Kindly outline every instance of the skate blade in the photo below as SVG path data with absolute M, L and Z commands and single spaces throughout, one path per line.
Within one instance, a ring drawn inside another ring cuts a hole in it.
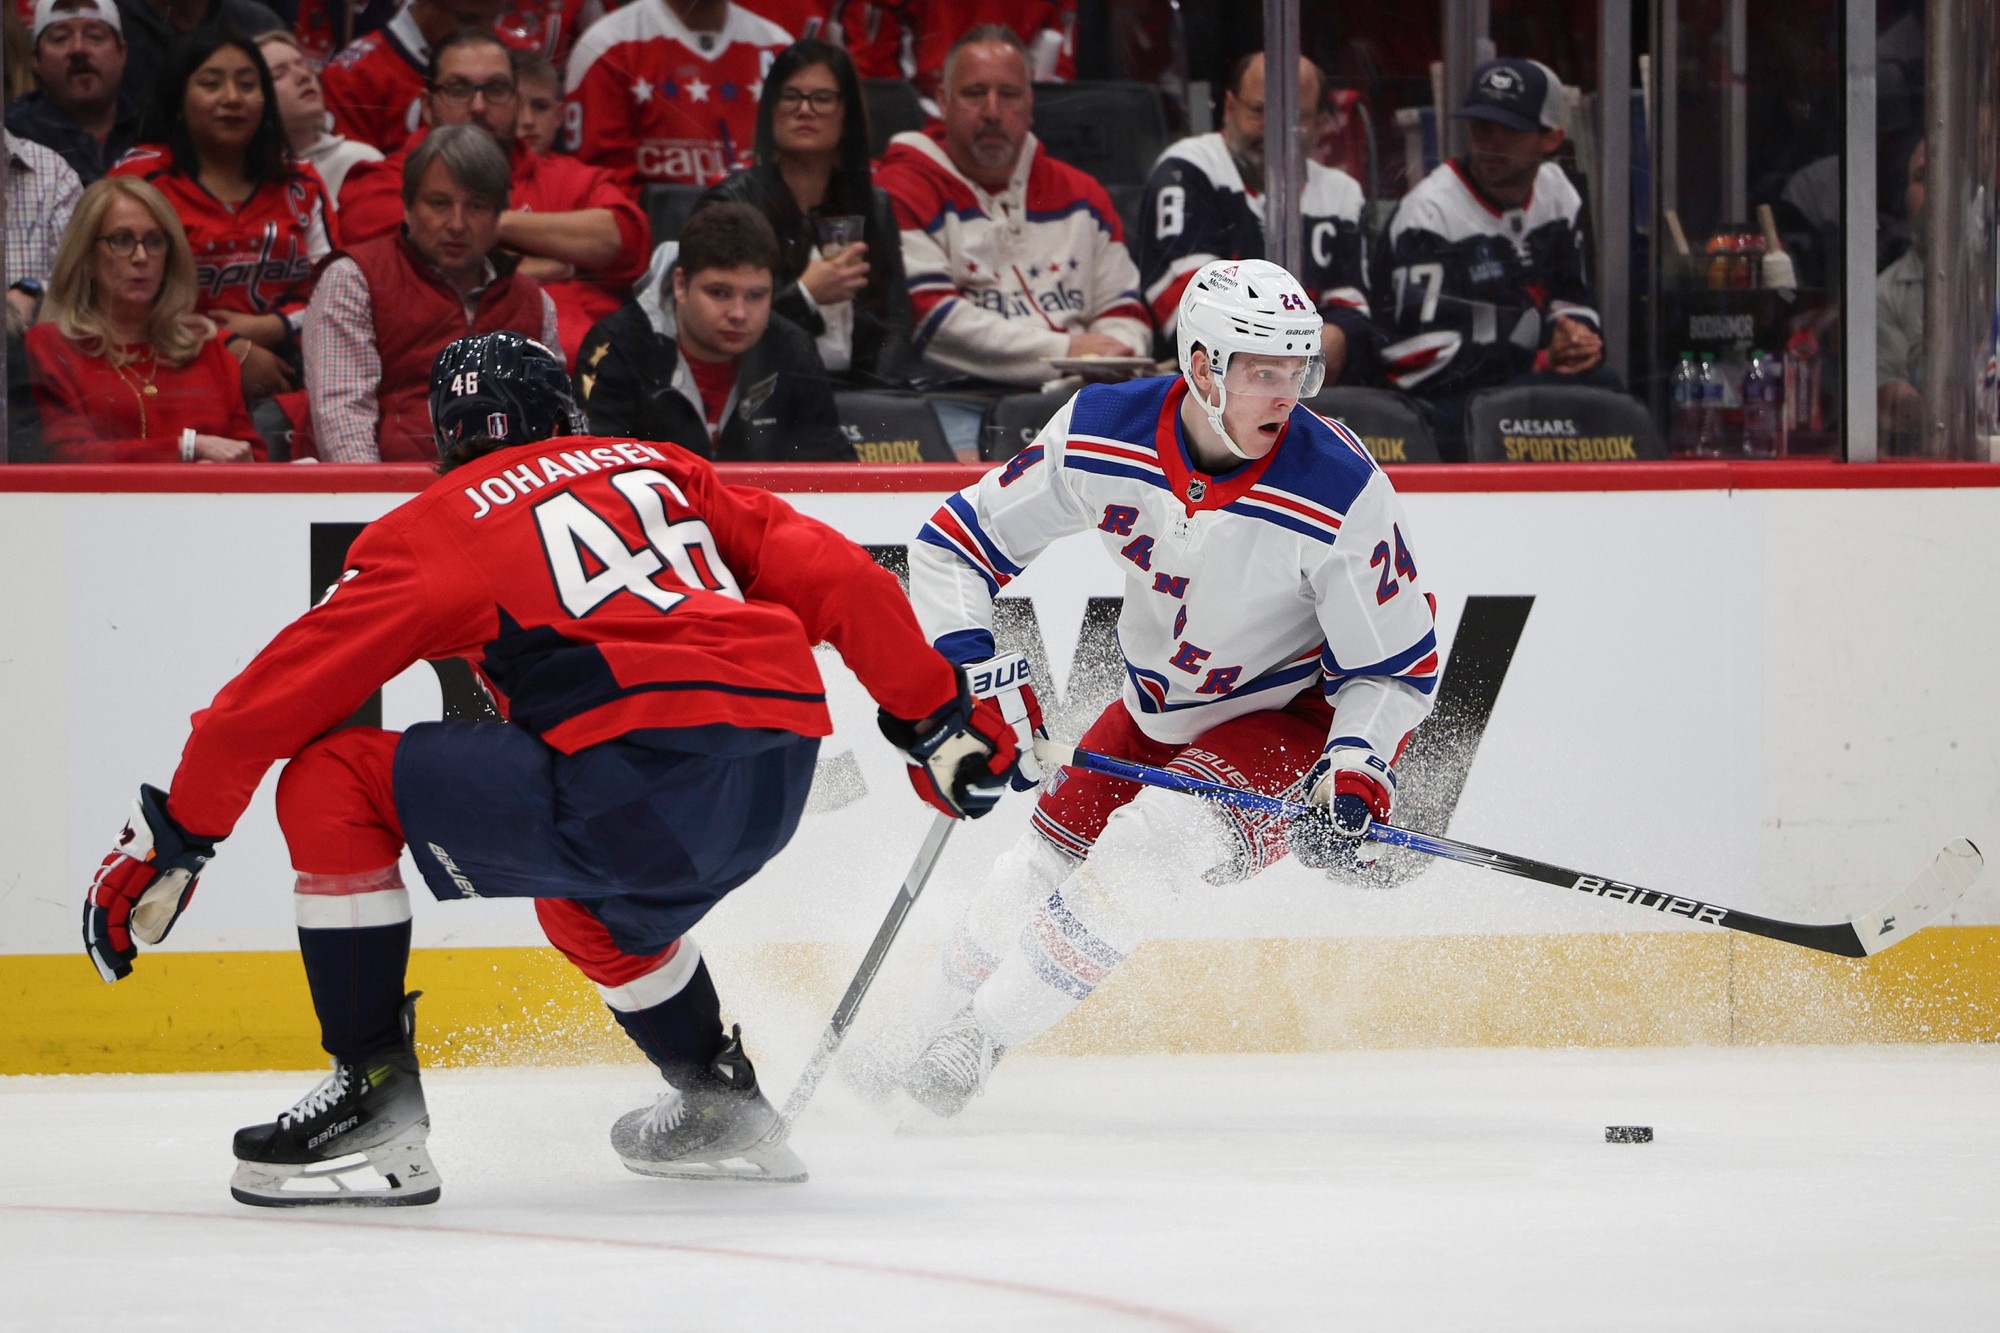
M 229 1190 L 237 1202 L 260 1207 L 360 1207 L 414 1206 L 434 1203 L 441 1197 L 441 1184 L 426 1148 L 419 1144 L 387 1145 L 323 1163 L 298 1165 L 238 1162 Z M 350 1176 L 365 1182 L 371 1174 L 383 1183 L 378 1186 L 358 1185 Z
M 622 1164 L 634 1173 L 650 1177 L 685 1180 L 727 1180 L 754 1183 L 784 1184 L 803 1183 L 808 1179 L 808 1171 L 802 1160 L 786 1144 L 765 1142 L 744 1149 L 732 1156 L 710 1162 L 688 1160 L 652 1161 L 619 1156 Z

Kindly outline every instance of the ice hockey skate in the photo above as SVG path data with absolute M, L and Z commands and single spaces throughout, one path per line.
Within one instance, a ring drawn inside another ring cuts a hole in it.
M 1006 1051 L 981 1027 L 970 1003 L 932 1037 L 916 1060 L 905 1070 L 900 1084 L 912 1099 L 941 1118 L 958 1115 L 972 1098 L 982 1091 L 989 1073 Z
M 612 1146 L 627 1169 L 642 1175 L 689 1180 L 737 1180 L 770 1183 L 799 1183 L 808 1179 L 805 1164 L 781 1141 L 778 1114 L 758 1088 L 754 1069 L 741 1047 L 739 1027 L 735 1027 L 726 1046 L 702 1073 L 686 1080 L 688 1087 L 669 1086 L 650 1108 L 637 1109 L 619 1118 L 611 1130 Z
M 440 1198 L 440 1182 L 426 1147 L 429 1119 L 414 1049 L 414 1003 L 420 993 L 410 993 L 401 1007 L 402 1042 L 353 1065 L 335 1060 L 332 1073 L 298 1103 L 269 1123 L 240 1129 L 233 1140 L 237 1163 L 230 1192 L 237 1201 L 256 1206 L 385 1206 L 429 1204 Z
M 860 1041 L 850 1043 L 842 1053 L 836 1067 L 840 1081 L 869 1102 L 879 1103 L 887 1100 L 901 1087 L 907 1074 L 926 1048 L 932 1029 L 918 1022 L 906 1021 L 886 1026 Z

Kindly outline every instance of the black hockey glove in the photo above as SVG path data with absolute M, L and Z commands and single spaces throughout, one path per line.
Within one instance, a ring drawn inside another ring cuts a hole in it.
M 82 931 L 85 949 L 107 984 L 129 975 L 138 944 L 155 945 L 165 938 L 194 892 L 200 874 L 215 853 L 215 843 L 186 832 L 166 812 L 168 793 L 145 784 L 118 841 L 97 870 L 83 906 Z
M 1016 730 L 994 697 L 975 698 L 966 670 L 960 667 L 958 698 L 934 716 L 917 723 L 879 711 L 878 722 L 885 737 L 906 755 L 911 783 L 921 798 L 952 818 L 978 818 L 991 810 L 1018 771 L 1020 751 Z
M 1305 777 L 1310 812 L 1294 819 L 1287 831 L 1288 846 L 1303 865 L 1333 873 L 1366 870 L 1376 859 L 1366 838 L 1367 828 L 1376 820 L 1387 822 L 1393 808 L 1396 781 L 1392 767 L 1378 755 L 1363 746 L 1329 746 Z

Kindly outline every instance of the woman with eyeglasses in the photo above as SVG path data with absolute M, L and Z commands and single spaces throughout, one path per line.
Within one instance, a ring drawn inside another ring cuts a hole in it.
M 134 149 L 112 173 L 144 179 L 161 190 L 185 225 L 197 273 L 198 309 L 227 330 L 230 350 L 243 365 L 245 390 L 253 402 L 295 388 L 297 381 L 297 331 L 309 298 L 316 267 L 338 241 L 327 192 L 315 169 L 291 153 L 269 67 L 253 41 L 222 28 L 202 28 L 179 39 L 168 53 L 146 134 L 155 141 Z
M 827 369 L 857 383 L 900 384 L 915 363 L 909 346 L 910 316 L 897 227 L 887 197 L 871 185 L 866 115 L 853 62 L 843 49 L 807 38 L 779 52 L 766 76 L 760 100 L 755 141 L 755 165 L 716 185 L 703 199 L 748 203 L 763 212 L 779 238 L 782 257 L 772 309 L 811 332 Z
M 58 250 L 41 322 L 27 332 L 28 367 L 47 456 L 53 462 L 232 462 L 261 460 L 266 452 L 245 408 L 241 370 L 214 322 L 196 312 L 196 267 L 188 240 L 166 197 L 144 181 L 113 175 L 86 188 Z

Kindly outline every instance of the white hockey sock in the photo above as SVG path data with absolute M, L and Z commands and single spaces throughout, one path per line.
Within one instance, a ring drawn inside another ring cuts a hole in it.
M 999 965 L 974 995 L 974 1013 L 987 1034 L 1003 1046 L 1015 1046 L 1048 1029 L 1079 1004 L 1151 931 L 1155 923 L 1182 892 L 1201 886 L 1201 873 L 1227 856 L 1231 846 L 1224 824 L 1204 801 L 1151 789 L 1114 814 L 1085 862 L 1063 883 L 1038 904 Z
M 1072 873 L 1079 863 L 1056 849 L 1030 829 L 996 861 L 992 871 L 969 903 L 945 945 L 938 970 L 929 981 L 916 1011 L 919 1024 L 933 1027 L 960 1011 L 996 968 L 1037 905 Z

